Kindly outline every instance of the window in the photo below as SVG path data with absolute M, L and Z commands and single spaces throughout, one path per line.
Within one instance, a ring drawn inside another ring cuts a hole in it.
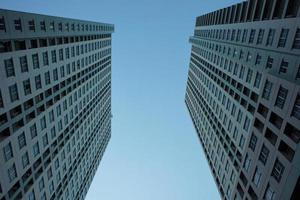
M 250 124 L 250 120 L 246 115 L 243 128 L 246 132 L 248 132 Z
M 45 76 L 45 83 L 46 85 L 50 84 L 50 72 L 49 71 L 44 74 Z
M 281 64 L 279 69 L 279 73 L 286 73 L 288 68 L 288 62 L 283 59 L 282 58 Z
M 31 90 L 30 79 L 26 79 L 28 80 L 23 81 L 24 94 L 26 95 L 31 94 Z
M 268 80 L 266 80 L 265 85 L 263 91 L 262 97 L 267 100 L 269 100 L 273 84 L 273 83 Z
M 272 68 L 273 62 L 273 58 L 269 57 L 268 57 L 266 65 L 267 70 L 268 68 Z
M 49 180 L 51 179 L 53 175 L 52 170 L 52 168 L 50 167 L 47 172 L 48 181 Z
M 27 57 L 25 56 L 23 56 L 19 58 L 20 62 L 21 70 L 22 73 L 27 72 L 28 72 L 28 66 Z
M 59 60 L 62 61 L 63 59 L 63 49 L 59 49 Z
M 247 83 L 250 83 L 252 78 L 253 71 L 250 69 L 248 69 L 246 80 Z
M 13 84 L 15 85 L 9 86 L 9 90 L 11 102 L 13 102 L 19 99 L 18 92 L 17 84 Z
M 29 161 L 29 157 L 27 152 L 23 154 L 22 157 L 22 163 L 24 169 L 27 165 L 28 167 Z
M 12 58 L 4 60 L 4 63 L 6 72 L 6 76 L 8 77 L 15 76 L 15 72 L 14 68 L 13 59 Z
M 278 47 L 285 47 L 289 31 L 289 29 L 282 29 L 281 32 L 278 44 Z
M 53 77 L 54 81 L 57 81 L 58 79 L 58 71 L 56 67 L 53 71 Z
M 272 46 L 275 34 L 275 29 L 270 29 L 268 35 L 267 39 L 266 46 Z
M 35 69 L 39 68 L 39 61 L 38 54 L 33 54 L 32 57 L 33 65 L 33 69 Z
M 37 133 L 36 124 L 33 124 L 30 128 L 31 137 L 32 139 L 36 137 L 37 135 Z
M 294 40 L 293 45 L 293 49 L 300 49 L 300 28 L 297 28 L 297 29 Z
M 282 109 L 284 106 L 287 95 L 288 94 L 288 90 L 285 88 L 284 87 L 280 86 L 277 96 L 276 100 L 275 105 L 276 106 Z
M 247 32 L 249 31 L 245 29 L 243 32 L 242 41 L 243 42 L 245 42 L 247 37 Z
M 281 162 L 277 159 L 276 159 L 271 175 L 277 182 L 280 182 L 282 175 L 284 171 L 284 167 L 285 168 Z
M 11 182 L 17 177 L 17 173 L 16 168 L 14 163 L 8 170 L 8 177 L 10 182 Z
M 14 20 L 15 31 L 16 30 L 22 31 L 22 28 L 21 19 L 18 19 Z
M 268 184 L 267 188 L 264 195 L 264 200 L 275 200 L 275 190 L 271 188 L 270 184 Z
M 41 88 L 42 88 L 41 82 L 41 78 L 39 74 L 38 76 L 35 76 L 35 82 L 36 88 L 37 90 Z
M 257 31 L 255 29 L 251 29 L 249 40 L 250 45 L 252 43 L 253 43 L 255 35 L 255 31 Z
M 255 65 L 259 65 L 261 62 L 261 57 L 262 59 L 261 55 L 257 54 L 256 58 Z
M 56 50 L 53 50 L 51 51 L 52 63 L 56 63 L 57 62 L 56 55 Z
M 262 44 L 264 33 L 264 29 L 260 29 L 259 32 L 257 40 L 257 44 Z
M 43 145 L 45 148 L 48 144 L 48 137 L 47 132 L 43 137 Z
M 34 20 L 29 20 L 28 22 L 28 26 L 29 30 L 34 31 L 35 31 L 35 24 Z
M 246 154 L 245 159 L 243 166 L 243 168 L 244 168 L 247 173 L 249 169 L 251 164 L 251 160 L 248 155 L 249 154 Z
M 55 25 L 53 21 L 51 22 L 50 23 L 49 29 L 53 31 L 55 30 Z
M 245 142 L 245 138 L 242 134 L 240 137 L 239 146 L 242 150 L 243 149 Z
M 295 101 L 293 108 L 292 113 L 291 115 L 299 120 L 300 120 L 300 94 L 298 94 Z
M 29 191 L 29 194 L 27 198 L 27 200 L 35 200 L 35 194 L 33 189 L 30 193 Z
M 40 21 L 40 28 L 42 31 L 46 31 L 46 26 L 45 21 Z
M 12 147 L 10 141 L 8 144 L 3 147 L 3 151 L 5 160 L 6 161 L 10 160 L 13 156 L 13 152 Z
M 25 145 L 26 147 L 26 139 L 25 134 L 23 131 L 18 137 L 19 149 L 22 149 Z
M 0 30 L 6 31 L 5 21 L 4 17 L 1 17 L 0 20 Z
M 256 76 L 254 84 L 254 87 L 259 88 L 261 80 L 262 74 L 258 72 L 257 71 Z
M 262 175 L 262 174 L 258 168 L 256 167 L 252 181 L 256 187 L 258 187 L 260 183 Z
M 42 130 L 44 130 L 46 127 L 46 121 L 45 116 L 41 118 L 40 121 L 40 125 Z
M 64 66 L 61 66 L 60 69 L 61 78 L 63 78 L 65 75 Z
M 39 145 L 38 142 L 34 144 L 33 147 L 33 156 L 35 157 L 40 153 L 39 149 Z
M 44 179 L 43 176 L 39 182 L 39 190 L 42 191 L 45 185 L 44 183 Z
M 49 65 L 48 54 L 48 52 L 43 52 L 43 64 L 44 66 Z
M 253 133 L 252 133 L 249 144 L 249 148 L 254 152 L 256 147 L 257 141 L 257 136 Z
M 269 153 L 269 149 L 264 145 L 263 145 L 259 156 L 259 160 L 265 165 L 267 161 Z

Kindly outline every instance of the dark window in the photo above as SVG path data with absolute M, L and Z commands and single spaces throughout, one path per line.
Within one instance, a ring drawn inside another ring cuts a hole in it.
M 43 52 L 43 64 L 44 66 L 49 65 L 48 54 L 47 50 L 46 52 Z
M 254 133 L 252 133 L 251 138 L 249 143 L 249 147 L 254 153 L 257 142 L 257 135 L 256 137 Z
M 281 162 L 277 159 L 276 159 L 271 175 L 277 182 L 280 182 L 281 178 L 285 168 Z
M 257 40 L 257 44 L 262 44 L 264 33 L 264 29 L 260 29 L 259 32 Z
M 296 32 L 293 44 L 293 48 L 296 49 L 300 49 L 300 28 L 298 28 Z
M 33 54 L 32 57 L 33 65 L 33 69 L 39 68 L 39 61 L 38 54 Z
M 0 53 L 4 52 L 8 52 L 12 51 L 12 49 L 11 42 L 9 41 L 0 41 Z
M 19 58 L 20 62 L 21 71 L 22 73 L 27 72 L 28 72 L 28 66 L 27 57 L 25 56 L 23 56 Z
M 6 74 L 7 77 L 15 76 L 15 72 L 14 68 L 13 59 L 11 58 L 9 59 L 4 60 L 4 62 Z
M 280 86 L 277 96 L 276 100 L 275 105 L 276 106 L 282 109 L 284 106 L 287 95 L 288 94 L 288 90 L 285 88 L 284 87 Z
M 5 20 L 3 16 L 1 17 L 0 18 L 0 30 L 6 31 Z
M 254 29 L 252 29 L 250 33 L 249 43 L 253 43 L 255 35 L 256 30 Z
M 282 29 L 281 32 L 278 44 L 278 47 L 285 47 L 285 46 L 287 39 L 289 31 L 289 29 Z
M 17 84 L 13 84 L 15 85 L 9 86 L 9 89 L 11 102 L 13 102 L 19 99 L 18 95 L 18 91 Z
M 288 62 L 283 59 L 282 58 L 281 64 L 279 69 L 279 73 L 286 73 L 288 68 Z
M 299 120 L 300 120 L 300 94 L 298 94 L 295 101 L 293 108 L 292 113 L 291 115 Z
M 40 28 L 42 31 L 46 31 L 46 26 L 45 21 L 41 21 L 40 24 Z
M 15 21 L 14 19 L 15 30 L 23 31 L 22 30 L 22 28 L 21 19 L 16 19 Z
M 26 79 L 28 80 L 23 81 L 24 93 L 26 95 L 31 94 L 31 90 L 30 79 Z
M 22 133 L 18 136 L 19 149 L 22 149 L 25 145 L 26 147 L 26 140 L 24 132 Z
M 35 24 L 34 20 L 29 20 L 31 21 L 28 21 L 29 30 L 34 31 L 35 31 Z
M 275 34 L 275 29 L 270 29 L 268 35 L 267 39 L 266 46 L 272 46 Z
M 273 58 L 269 57 L 268 57 L 266 65 L 266 68 L 272 68 L 273 62 Z
M 268 80 L 266 80 L 265 85 L 263 91 L 262 97 L 266 99 L 267 100 L 269 100 L 273 84 L 273 83 Z
M 259 156 L 259 160 L 265 165 L 267 161 L 269 154 L 269 149 L 264 145 L 263 145 Z

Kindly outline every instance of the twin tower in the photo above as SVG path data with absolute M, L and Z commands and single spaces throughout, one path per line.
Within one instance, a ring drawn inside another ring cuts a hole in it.
M 190 39 L 192 46 L 185 101 L 222 199 L 229 200 L 263 199 L 268 200 L 300 200 L 300 17 L 299 0 L 250 0 L 197 17 L 194 34 Z M 0 200 L 17 199 L 84 199 L 111 135 L 111 35 L 114 30 L 114 25 L 78 20 L 5 10 L 0 10 L 0 168 Z

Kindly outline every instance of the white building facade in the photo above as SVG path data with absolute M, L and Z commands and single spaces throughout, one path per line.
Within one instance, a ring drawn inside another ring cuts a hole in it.
M 42 199 L 84 199 L 111 135 L 111 35 L 114 30 L 114 26 L 109 24 L 93 22 L 5 10 L 0 10 L 0 135 L 0 200 L 15 199 Z
M 250 0 L 197 17 L 194 35 L 190 39 L 192 46 L 191 56 L 185 101 L 198 134 L 201 143 L 222 199 L 265 199 L 269 200 L 290 199 L 299 199 L 300 183 L 299 177 L 300 173 L 300 63 L 300 0 Z

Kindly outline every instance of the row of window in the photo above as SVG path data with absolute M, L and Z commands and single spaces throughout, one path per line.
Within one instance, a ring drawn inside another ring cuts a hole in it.
M 54 31 L 52 32 L 58 31 L 62 32 L 65 31 L 69 32 L 70 31 L 82 31 L 80 32 L 89 31 L 113 31 L 113 27 L 112 26 L 104 25 L 86 24 L 82 23 L 59 22 L 53 20 L 48 23 L 47 21 L 43 20 L 38 21 L 33 19 L 26 21 L 22 20 L 19 16 L 19 18 L 14 18 L 13 23 L 15 31 L 20 31 L 22 32 L 25 27 L 27 22 L 27 29 L 30 31 L 34 32 L 39 30 L 40 31 Z M 0 31 L 7 31 L 7 24 L 6 20 L 4 16 L 0 16 Z
M 212 30 L 195 30 L 195 36 L 214 39 L 232 41 L 246 43 L 250 44 L 263 45 L 264 38 L 266 39 L 264 45 L 267 46 L 273 46 L 273 44 L 276 32 L 276 29 L 269 29 L 267 33 L 264 29 L 258 29 L 260 30 L 253 29 L 247 30 L 249 29 L 242 29 L 244 30 L 238 29 L 239 30 L 232 29 L 234 30 L 228 29 L 214 29 Z M 276 47 L 280 47 L 284 48 L 286 45 L 290 30 L 282 28 L 280 32 L 279 39 Z M 292 48 L 295 49 L 300 49 L 300 28 L 297 28 L 294 38 Z M 248 32 L 250 33 L 248 39 Z M 256 38 L 256 41 L 253 40 Z

